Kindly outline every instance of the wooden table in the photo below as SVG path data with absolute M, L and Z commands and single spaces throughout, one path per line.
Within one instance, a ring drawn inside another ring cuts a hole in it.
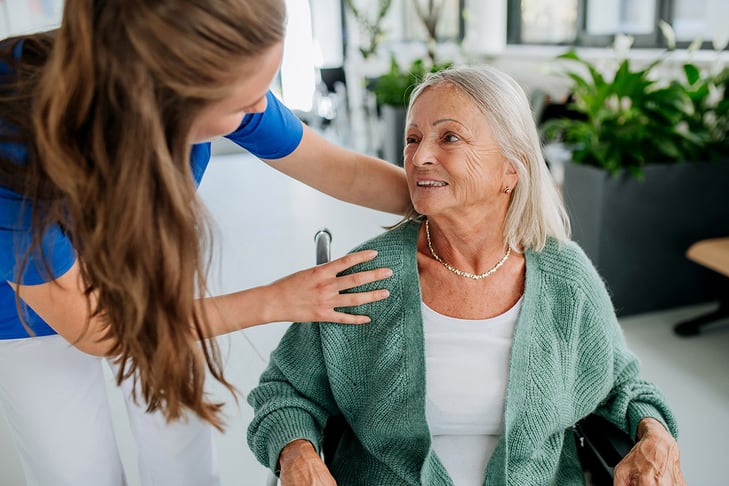
M 699 241 L 691 246 L 687 251 L 686 256 L 691 260 L 723 275 L 729 278 L 729 237 L 716 238 Z M 700 333 L 702 327 L 729 317 L 729 295 L 724 294 L 720 297 L 719 304 L 719 308 L 715 311 L 678 324 L 674 327 L 674 331 L 681 336 L 692 336 Z

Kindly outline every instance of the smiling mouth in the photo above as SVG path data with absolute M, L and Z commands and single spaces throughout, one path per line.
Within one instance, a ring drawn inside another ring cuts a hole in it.
M 446 182 L 442 181 L 435 181 L 428 180 L 424 181 L 417 181 L 417 183 L 416 183 L 418 187 L 443 187 L 448 185 Z

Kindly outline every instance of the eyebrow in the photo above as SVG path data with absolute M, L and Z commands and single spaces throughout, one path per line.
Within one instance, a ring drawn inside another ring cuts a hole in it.
M 465 127 L 463 123 L 458 120 L 450 118 L 441 118 L 443 119 L 439 119 L 434 122 L 433 121 L 433 126 L 436 126 L 443 123 L 449 122 L 453 122 Z M 411 123 L 409 126 L 413 127 L 418 128 L 418 125 L 415 123 Z

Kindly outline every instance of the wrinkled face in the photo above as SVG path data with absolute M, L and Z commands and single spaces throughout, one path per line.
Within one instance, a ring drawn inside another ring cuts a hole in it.
M 474 211 L 482 215 L 484 211 L 497 210 L 505 212 L 509 198 L 502 193 L 506 186 L 514 187 L 516 176 L 512 166 L 504 158 L 486 118 L 468 96 L 450 84 L 443 83 L 424 90 L 414 103 L 407 123 L 404 161 L 411 198 L 415 209 L 421 214 L 432 216 L 437 215 L 447 215 L 451 217 L 463 217 Z
M 283 43 L 278 43 L 254 58 L 246 60 L 240 69 L 241 75 L 233 86 L 230 94 L 225 98 L 205 107 L 193 124 L 191 131 L 191 143 L 199 143 L 208 141 L 213 138 L 231 133 L 239 127 L 245 115 L 249 113 L 263 112 L 266 108 L 266 94 L 281 62 L 283 50 Z

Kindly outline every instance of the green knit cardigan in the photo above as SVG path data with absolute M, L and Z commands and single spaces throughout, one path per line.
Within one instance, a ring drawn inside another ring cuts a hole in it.
M 377 249 L 378 257 L 350 271 L 389 267 L 395 272 L 393 278 L 363 286 L 362 290 L 386 287 L 391 293 L 388 299 L 345 310 L 371 316 L 371 324 L 293 323 L 272 355 L 257 387 L 247 397 L 256 412 L 248 430 L 248 444 L 260 462 L 274 470 L 281 450 L 290 441 L 303 437 L 319 448 L 325 423 L 330 416 L 343 415 L 348 425 L 329 467 L 339 485 L 426 485 L 441 486 L 453 484 L 433 449 L 425 413 L 425 362 L 420 290 L 416 256 L 419 223 L 410 222 L 362 244 L 359 249 Z M 657 418 L 676 436 L 676 422 L 657 387 L 639 378 L 639 362 L 626 346 L 604 283 L 582 250 L 575 243 L 550 240 L 542 252 L 526 251 L 526 279 L 524 297 L 513 340 L 504 415 L 504 433 L 486 468 L 483 485 L 564 485 L 584 483 L 571 426 L 580 419 L 595 411 L 635 437 L 638 422 L 645 417 Z M 478 376 L 473 376 L 473 386 L 478 386 Z

